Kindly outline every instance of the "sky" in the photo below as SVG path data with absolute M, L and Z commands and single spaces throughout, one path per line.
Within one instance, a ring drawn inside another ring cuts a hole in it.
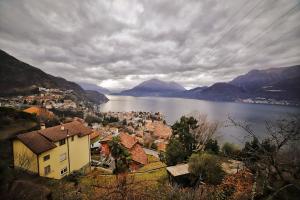
M 41 69 L 50 74 L 62 77 L 70 81 L 92 83 L 113 90 L 120 90 L 130 88 L 145 80 L 156 78 L 167 81 L 175 81 L 188 89 L 199 86 L 210 85 L 216 82 L 226 82 L 241 74 L 253 69 L 264 69 L 272 67 L 282 67 L 300 64 L 300 0 L 233 0 L 227 1 L 219 0 L 85 0 L 0 0 L 0 48 L 19 59 Z

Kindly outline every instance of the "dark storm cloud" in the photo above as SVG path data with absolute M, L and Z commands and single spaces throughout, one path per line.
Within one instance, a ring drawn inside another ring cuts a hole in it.
M 259 69 L 299 64 L 300 60 L 300 8 L 298 0 L 271 0 L 259 1 L 235 0 L 231 1 L 211 0 L 150 0 L 111 0 L 90 0 L 84 1 L 78 0 L 62 1 L 44 0 L 40 1 L 28 0 L 0 0 L 0 48 L 25 61 L 49 73 L 66 78 L 72 81 L 95 83 L 112 89 L 130 87 L 149 78 L 157 78 L 176 81 L 189 88 L 204 85 L 209 85 L 218 81 L 227 81 L 238 75 L 255 68 Z M 297 3 L 297 7 L 290 11 Z

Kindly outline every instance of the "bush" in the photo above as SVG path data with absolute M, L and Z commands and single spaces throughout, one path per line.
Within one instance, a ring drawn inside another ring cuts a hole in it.
M 181 163 L 186 160 L 187 156 L 187 153 L 183 145 L 177 139 L 173 138 L 172 138 L 166 148 L 166 152 L 165 157 L 166 163 L 168 166 L 173 165 L 177 165 L 175 164 Z
M 204 150 L 210 153 L 217 154 L 219 153 L 220 146 L 219 148 L 218 142 L 217 140 L 209 139 L 205 146 Z
M 214 155 L 207 153 L 202 153 L 198 154 L 193 154 L 189 159 L 189 170 L 193 176 L 196 180 L 200 179 L 200 181 L 204 181 L 210 184 L 216 185 L 222 182 L 223 178 L 225 174 L 223 170 L 222 171 L 221 163 L 218 157 Z
M 80 184 L 79 183 L 79 180 L 82 175 L 83 175 L 80 171 L 74 171 L 74 172 L 64 178 L 68 181 L 71 182 L 72 182 L 76 185 Z
M 99 118 L 94 116 L 88 115 L 85 119 L 86 122 L 90 125 L 93 123 L 100 123 L 103 121 Z
M 151 145 L 151 149 L 153 149 L 157 150 L 157 144 L 156 143 L 152 143 Z
M 230 143 L 225 143 L 222 148 L 222 152 L 224 156 L 232 158 L 236 158 L 235 159 L 239 157 L 241 152 L 241 151 L 237 145 Z

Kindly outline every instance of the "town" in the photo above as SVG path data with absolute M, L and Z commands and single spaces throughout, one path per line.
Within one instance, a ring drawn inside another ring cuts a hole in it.
M 86 102 L 78 101 L 69 97 L 73 92 L 54 89 L 39 88 L 39 93 L 35 95 L 1 98 L 1 113 L 5 113 L 2 120 L 1 127 L 5 132 L 1 135 L 2 147 L 1 151 L 7 152 L 9 156 L 4 159 L 9 163 L 11 170 L 17 172 L 17 177 L 23 177 L 21 182 L 13 183 L 15 188 L 24 187 L 31 185 L 44 192 L 41 198 L 56 197 L 65 194 L 52 189 L 58 185 L 41 187 L 30 181 L 25 181 L 28 177 L 38 175 L 41 179 L 46 178 L 64 182 L 64 188 L 69 182 L 65 180 L 73 179 L 86 187 L 96 184 L 96 188 L 103 192 L 105 186 L 118 187 L 114 184 L 124 184 L 120 181 L 111 185 L 106 183 L 114 180 L 114 174 L 129 173 L 126 181 L 131 181 L 135 177 L 144 182 L 156 182 L 164 179 L 168 182 L 185 185 L 190 185 L 188 178 L 190 174 L 188 164 L 179 160 L 183 152 L 172 151 L 168 156 L 167 148 L 172 140 L 174 128 L 167 124 L 162 113 L 158 112 L 153 113 L 140 111 L 122 112 L 99 112 L 99 105 L 87 106 Z M 250 173 L 242 162 L 234 159 L 230 159 L 221 165 L 227 174 Z M 78 193 L 78 185 L 72 189 L 78 195 L 86 195 L 85 192 Z M 205 140 L 207 144 L 208 139 L 212 141 L 210 137 Z M 178 163 L 173 159 L 178 158 Z M 11 131 L 10 127 L 14 127 Z

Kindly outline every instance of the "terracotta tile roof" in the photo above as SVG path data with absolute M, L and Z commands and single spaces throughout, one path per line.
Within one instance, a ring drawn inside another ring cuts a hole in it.
M 93 131 L 90 136 L 90 140 L 92 140 L 100 136 L 100 133 L 97 131 Z
M 36 114 L 38 116 L 44 116 L 48 118 L 53 118 L 54 116 L 54 114 L 46 109 L 47 108 L 42 108 L 37 106 L 33 106 L 29 108 L 28 108 L 22 111 L 32 114 Z
M 157 150 L 160 151 L 166 152 L 166 147 L 167 145 L 166 144 L 161 142 L 162 143 L 158 143 L 157 146 Z
M 88 135 L 92 133 L 92 129 L 89 128 L 84 126 L 83 124 L 77 121 L 75 121 L 61 125 L 56 126 L 44 129 L 45 130 L 39 130 L 40 135 L 41 134 L 50 140 L 54 142 L 64 139 L 70 136 L 78 135 L 80 137 L 84 137 L 82 136 Z M 64 127 L 63 129 L 62 131 L 62 126 Z
M 159 121 L 150 122 L 152 121 L 148 122 L 147 122 L 145 126 L 148 131 L 152 131 L 156 137 L 162 138 L 166 139 L 170 137 L 172 133 L 172 129 L 167 125 L 163 124 L 163 122 Z
M 137 139 L 126 133 L 120 133 L 119 136 L 121 140 L 121 144 L 127 149 L 128 149 L 131 154 L 131 159 L 136 162 L 143 164 L 147 164 L 148 160 L 147 161 L 147 156 L 145 152 L 141 146 L 136 142 L 138 142 Z M 112 140 L 113 135 L 110 135 L 101 140 L 101 148 L 102 153 L 106 155 L 106 156 L 110 153 L 109 146 L 107 142 Z
M 113 136 L 111 135 L 109 135 L 100 140 L 100 143 L 105 143 L 112 140 Z
M 138 144 L 136 144 L 129 150 L 131 154 L 131 158 L 132 160 L 142 164 L 144 165 L 148 163 L 148 159 L 146 154 L 142 147 Z
M 137 140 L 133 137 L 128 134 L 124 133 L 120 133 L 119 135 L 121 140 L 122 145 L 128 149 L 131 149 L 137 142 Z
M 110 152 L 110 149 L 108 143 L 104 143 L 106 144 L 101 144 L 101 151 L 105 156 L 109 156 Z
M 36 154 L 39 154 L 43 152 L 47 151 L 56 147 L 56 145 L 54 144 L 36 131 L 26 133 L 17 135 L 16 137 L 30 149 Z

